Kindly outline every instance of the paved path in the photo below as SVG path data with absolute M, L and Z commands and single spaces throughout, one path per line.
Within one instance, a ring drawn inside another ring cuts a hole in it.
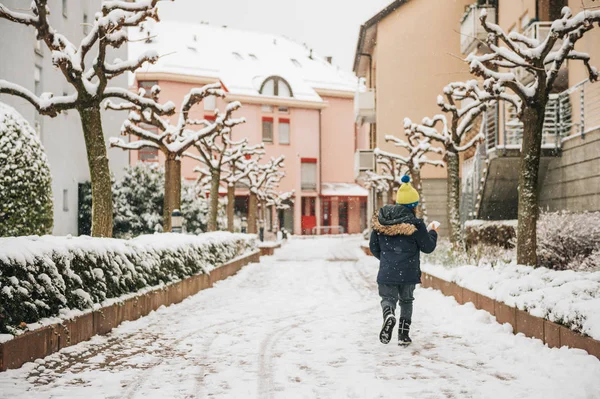
M 360 254 L 357 238 L 296 239 L 278 251 L 277 255 L 245 268 L 237 275 L 177 305 L 161 309 L 138 321 L 126 323 L 109 335 L 69 348 L 38 362 L 0 375 L 0 398 L 7 398 L 314 398 L 587 398 L 600 398 L 600 361 L 578 350 L 548 349 L 539 341 L 512 335 L 488 314 L 469 305 L 462 306 L 432 290 L 417 288 L 412 337 L 415 343 L 407 348 L 391 345 L 380 345 L 377 337 L 381 319 L 375 282 L 377 262 Z

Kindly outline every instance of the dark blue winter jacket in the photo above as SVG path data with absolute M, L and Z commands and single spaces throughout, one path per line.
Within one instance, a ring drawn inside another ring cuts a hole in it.
M 370 249 L 374 256 L 381 261 L 376 283 L 393 285 L 406 284 L 417 284 L 421 282 L 420 258 L 420 252 L 429 253 L 433 252 L 436 246 L 437 234 L 434 230 L 428 232 L 422 219 L 416 218 L 412 210 L 402 205 L 386 205 L 380 209 L 379 214 L 373 218 L 373 230 L 370 237 Z

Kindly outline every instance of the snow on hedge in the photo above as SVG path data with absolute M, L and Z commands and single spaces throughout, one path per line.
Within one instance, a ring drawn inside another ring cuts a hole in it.
M 131 240 L 123 240 L 106 238 L 37 236 L 0 238 L 0 333 L 19 333 L 18 327 L 22 322 L 33 323 L 43 318 L 54 317 L 76 309 L 85 310 L 110 298 L 115 298 L 154 286 L 161 285 L 200 273 L 206 273 L 218 266 L 256 249 L 255 236 L 216 232 L 202 235 L 160 234 L 141 236 Z
M 423 271 L 439 278 L 456 283 L 465 288 L 525 311 L 535 316 L 547 319 L 600 340 L 600 272 L 555 271 L 542 267 L 537 268 L 500 262 L 494 265 L 464 266 L 449 268 L 439 265 L 425 264 L 421 266 Z
M 46 155 L 41 143 L 34 130 L 26 120 L 14 109 L 5 104 L 0 102 L 0 236 L 12 236 L 38 234 L 51 234 L 53 224 L 53 207 L 50 171 Z

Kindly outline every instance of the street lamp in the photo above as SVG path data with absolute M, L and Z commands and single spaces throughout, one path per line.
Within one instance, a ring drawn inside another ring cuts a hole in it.
M 176 233 L 181 233 L 182 231 L 183 220 L 183 216 L 179 209 L 174 209 L 171 215 L 171 232 Z

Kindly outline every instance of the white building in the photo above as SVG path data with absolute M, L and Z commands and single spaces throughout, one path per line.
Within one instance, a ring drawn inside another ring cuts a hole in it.
M 51 170 L 54 201 L 54 235 L 78 234 L 78 184 L 90 180 L 86 151 L 79 116 L 74 109 L 54 118 L 40 116 L 26 100 L 11 95 L 1 94 L 0 101 L 15 107 L 38 131 L 47 154 Z M 68 84 L 61 72 L 52 67 L 50 51 L 43 44 L 37 42 L 33 28 L 0 19 L 0 78 L 20 85 L 39 95 L 44 92 L 51 92 L 60 95 L 73 92 L 73 88 Z M 100 1 L 90 0 L 49 0 L 51 25 L 76 44 L 82 39 L 100 5 Z M 118 135 L 124 115 L 112 112 L 103 114 L 103 125 L 106 138 Z M 120 151 L 109 151 L 110 169 L 118 178 L 128 163 L 128 154 Z M 27 6 L 28 2 L 21 0 L 1 0 L 2 4 L 13 10 L 21 10 Z M 127 77 L 125 75 L 111 81 L 112 86 L 127 87 Z M 125 44 L 114 56 L 124 59 L 127 57 L 127 47 Z

